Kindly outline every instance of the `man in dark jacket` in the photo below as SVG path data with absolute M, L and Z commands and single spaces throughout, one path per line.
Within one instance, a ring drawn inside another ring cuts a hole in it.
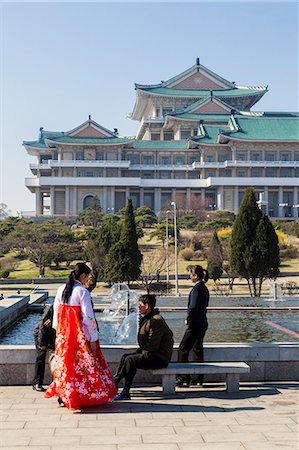
M 116 373 L 114 379 L 116 387 L 123 378 L 125 383 L 124 388 L 114 400 L 130 400 L 130 388 L 138 368 L 145 370 L 163 368 L 167 366 L 171 359 L 173 346 L 173 334 L 163 318 L 160 314 L 158 309 L 155 309 L 156 301 L 156 296 L 147 294 L 140 297 L 139 302 L 139 311 L 142 316 L 140 323 L 138 334 L 138 341 L 139 347 L 135 353 L 123 355 Z
M 209 292 L 205 284 L 208 279 L 208 272 L 200 266 L 192 266 L 189 272 L 190 278 L 194 285 L 189 294 L 188 303 L 188 309 L 186 321 L 185 320 L 186 329 L 178 350 L 178 362 L 188 362 L 189 354 L 192 351 L 194 355 L 194 361 L 199 362 L 203 361 L 203 340 L 208 327 L 207 316 L 207 308 L 209 301 Z M 185 383 L 189 387 L 190 381 L 194 384 L 203 384 L 203 376 L 199 375 L 200 376 L 195 376 L 190 379 L 190 376 L 180 376 L 177 380 L 177 385 L 182 387 Z
M 37 391 L 41 392 L 45 391 L 43 384 L 45 369 L 46 356 L 47 350 L 54 350 L 55 346 L 55 331 L 52 327 L 53 315 L 53 306 L 51 305 L 46 307 L 41 319 L 38 324 L 34 331 L 36 351 L 35 374 L 32 383 L 32 388 Z

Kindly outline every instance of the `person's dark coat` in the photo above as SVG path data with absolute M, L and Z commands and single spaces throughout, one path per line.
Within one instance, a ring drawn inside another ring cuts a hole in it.
M 189 294 L 188 302 L 187 323 L 190 328 L 195 328 L 199 327 L 203 328 L 207 327 L 207 308 L 209 301 L 209 291 L 205 285 L 204 282 L 200 281 L 194 285 Z
M 55 349 L 55 341 L 56 333 L 52 326 L 48 327 L 43 324 L 48 320 L 53 320 L 53 306 L 47 306 L 39 322 L 34 331 L 34 334 L 36 347 L 46 347 L 49 349 Z
M 156 356 L 163 360 L 167 364 L 170 362 L 173 348 L 173 334 L 163 318 L 160 314 L 158 309 L 154 309 L 152 312 L 144 316 L 141 320 L 138 335 L 138 342 L 139 346 L 138 353 L 142 353 L 145 357 L 150 356 Z

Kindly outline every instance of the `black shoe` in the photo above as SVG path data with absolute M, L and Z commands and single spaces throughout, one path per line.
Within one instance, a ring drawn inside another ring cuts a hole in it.
M 32 385 L 32 389 L 39 392 L 45 392 L 46 390 L 43 386 L 39 386 L 36 384 L 34 385 Z
M 114 399 L 114 401 L 125 400 L 131 400 L 130 392 L 124 390 L 120 392 Z
M 57 401 L 59 405 L 59 406 L 64 407 L 65 407 L 65 405 L 60 397 L 58 397 Z

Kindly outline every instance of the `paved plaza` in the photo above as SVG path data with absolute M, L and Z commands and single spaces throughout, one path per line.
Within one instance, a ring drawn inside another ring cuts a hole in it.
M 236 394 L 229 394 L 223 391 L 223 385 L 209 384 L 202 388 L 179 389 L 177 394 L 169 399 L 162 396 L 161 387 L 144 387 L 132 389 L 132 400 L 112 403 L 101 407 L 87 409 L 76 415 L 63 408 L 58 406 L 56 399 L 44 399 L 43 394 L 32 391 L 31 387 L 0 387 L 1 425 L 0 447 L 6 449 L 26 450 L 30 448 L 44 450 L 63 450 L 67 448 L 74 450 L 202 450 L 271 450 L 275 449 L 298 450 L 298 399 L 299 383 L 242 383 L 240 392 Z

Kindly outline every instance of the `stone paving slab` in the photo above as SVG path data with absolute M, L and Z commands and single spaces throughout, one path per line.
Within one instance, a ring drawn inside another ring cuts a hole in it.
M 229 394 L 210 385 L 206 388 L 178 389 L 177 395 L 167 398 L 163 397 L 161 387 L 133 388 L 131 401 L 116 402 L 103 406 L 86 409 L 79 414 L 72 414 L 66 409 L 58 406 L 56 399 L 45 399 L 42 394 L 34 391 L 28 386 L 14 386 L 0 387 L 0 448 L 5 450 L 66 450 L 233 450 L 274 450 L 279 449 L 298 450 L 298 403 L 299 383 L 250 383 L 242 384 L 239 394 Z

